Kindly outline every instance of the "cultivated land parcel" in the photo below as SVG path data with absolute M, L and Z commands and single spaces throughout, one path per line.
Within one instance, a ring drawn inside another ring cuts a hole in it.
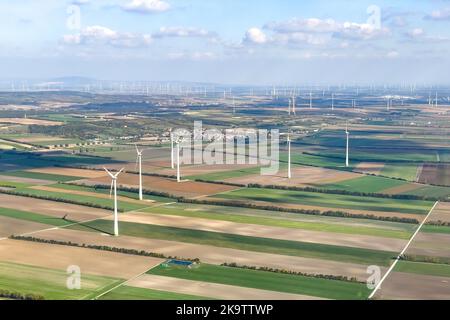
M 137 94 L 95 94 L 95 103 L 91 95 L 67 93 L 55 95 L 51 92 L 32 93 L 36 102 L 64 99 L 64 107 L 52 111 L 38 107 L 24 119 L 24 110 L 10 110 L 0 117 L 0 292 L 2 298 L 63 299 L 368 299 L 372 292 L 367 286 L 368 266 L 378 266 L 384 275 L 420 225 L 424 224 L 373 299 L 450 299 L 450 179 L 450 150 L 447 105 L 431 109 L 418 98 L 402 105 L 398 103 L 386 111 L 381 91 L 360 90 L 365 102 L 356 111 L 346 104 L 353 94 L 351 90 L 340 89 L 335 110 L 330 111 L 328 98 L 317 99 L 314 109 L 300 103 L 295 117 L 286 113 L 287 97 L 274 98 L 262 92 L 249 96 L 244 89 L 237 89 L 236 111 L 217 94 L 193 96 L 188 102 L 177 95 L 148 97 Z M 283 134 L 280 143 L 280 170 L 272 175 L 261 175 L 261 163 L 249 163 L 249 154 L 243 154 L 247 164 L 181 164 L 181 182 L 176 181 L 176 167 L 171 166 L 170 128 L 189 128 L 195 120 L 203 120 L 205 128 L 277 129 L 291 133 L 291 179 L 287 179 L 289 158 Z M 110 196 L 110 179 L 102 167 L 115 171 L 126 168 L 118 179 L 119 238 L 113 236 L 113 200 Z M 79 266 L 81 273 L 81 290 L 71 290 L 66 287 L 69 266 Z M 139 200 L 139 177 L 134 143 L 142 150 L 143 200 Z M 345 122 L 350 130 L 350 165 L 345 167 Z M 18 105 L 27 99 L 4 93 L 0 97 Z M 173 259 L 193 262 L 190 267 Z

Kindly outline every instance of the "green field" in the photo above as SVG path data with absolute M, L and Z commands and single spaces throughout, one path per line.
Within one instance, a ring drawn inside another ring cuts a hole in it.
M 228 179 L 246 176 L 260 173 L 260 167 L 253 167 L 255 168 L 250 168 L 235 170 L 216 172 L 200 175 L 188 176 L 187 179 L 189 179 L 193 180 L 198 179 L 212 181 L 220 181 Z
M 0 208 L 0 216 L 2 216 L 21 220 L 39 223 L 45 224 L 53 226 L 64 226 L 69 224 L 74 223 L 74 221 L 66 220 L 61 219 L 63 218 L 58 218 L 44 215 L 31 212 L 22 211 L 6 208 Z M 63 212 L 60 214 L 63 215 Z
M 273 217 L 227 213 L 219 210 L 220 208 L 209 206 L 192 209 L 194 207 L 176 203 L 164 206 L 160 206 L 141 210 L 141 212 L 145 212 L 189 217 L 232 222 L 250 224 L 279 227 L 318 231 L 338 233 L 367 235 L 403 239 L 409 239 L 412 231 L 401 230 L 392 228 L 379 228 L 371 226 L 362 226 L 357 223 L 351 226 L 351 222 L 346 224 L 342 223 L 348 218 L 341 218 L 342 222 L 338 223 L 327 222 L 313 221 L 299 221 L 291 219 L 286 219 Z
M 192 268 L 160 265 L 154 268 L 147 273 L 152 274 L 198 281 L 209 282 L 237 286 L 289 293 L 306 295 L 331 299 L 366 299 L 370 293 L 365 284 L 317 278 L 312 277 L 246 269 L 202 264 Z
M 18 177 L 36 179 L 54 181 L 64 182 L 76 180 L 83 179 L 82 177 L 78 177 L 61 175 L 49 174 L 36 172 L 22 171 L 10 171 L 6 172 L 1 172 L 2 175 L 5 175 Z
M 393 212 L 415 214 L 427 214 L 433 204 L 431 201 L 407 200 L 403 200 L 383 198 L 366 197 L 309 192 L 299 191 L 282 190 L 258 188 L 244 188 L 216 195 L 212 197 L 232 200 L 261 201 L 270 202 L 272 205 L 289 203 L 294 204 L 343 209 L 366 210 L 370 211 Z
M 65 190 L 73 190 L 89 192 L 93 192 L 103 194 L 110 194 L 110 188 L 97 188 L 90 186 L 76 185 L 59 183 L 50 185 L 50 187 Z M 143 196 L 144 200 L 151 200 L 159 202 L 172 202 L 174 199 L 164 197 L 149 195 L 144 194 Z M 131 199 L 138 200 L 140 195 L 136 192 L 125 191 L 118 189 L 116 193 L 120 196 L 127 197 Z
M 129 236 L 154 239 L 158 239 L 207 245 L 259 252 L 264 252 L 285 255 L 305 257 L 364 264 L 369 264 L 388 265 L 393 256 L 393 252 L 321 244 L 292 241 L 239 235 L 206 231 L 161 226 L 126 222 L 121 222 L 120 225 L 121 234 Z M 73 227 L 77 229 L 84 229 L 88 231 L 96 230 L 112 234 L 112 225 L 111 221 L 103 220 L 94 220 Z
M 394 271 L 401 272 L 411 273 L 445 277 L 450 277 L 450 265 L 445 264 L 425 263 L 421 262 L 399 261 L 396 266 Z
M 337 183 L 322 185 L 318 185 L 318 187 L 324 187 L 328 189 L 332 189 L 343 190 L 354 192 L 377 193 L 382 193 L 383 190 L 399 186 L 406 184 L 406 182 L 398 180 L 380 177 L 372 176 L 362 176 L 362 177 L 346 180 Z
M 422 232 L 433 233 L 450 234 L 450 227 L 448 226 L 443 226 L 427 225 L 423 225 L 420 231 Z
M 396 163 L 386 163 L 380 173 L 381 175 L 390 177 L 397 178 L 405 179 L 409 181 L 415 181 L 416 179 L 418 164 L 410 163 L 411 164 L 405 163 L 398 164 Z
M 19 182 L 5 181 L 0 181 L 0 187 L 14 188 L 24 188 L 32 186 L 32 184 Z
M 124 285 L 117 288 L 100 297 L 99 301 L 100 300 L 208 300 L 209 298 L 191 295 L 181 294 L 172 292 L 156 290 L 128 286 Z
M 349 169 L 345 167 L 345 161 L 344 159 L 328 157 L 324 156 L 316 155 L 301 153 L 301 151 L 297 151 L 296 148 L 293 148 L 291 155 L 292 164 L 299 164 L 309 166 L 313 165 L 317 167 L 322 167 L 342 170 L 349 171 L 351 170 L 359 164 L 359 161 L 351 161 Z M 286 162 L 288 161 L 288 157 L 287 153 L 282 152 L 284 153 L 280 153 L 280 161 Z
M 433 186 L 429 185 L 423 185 L 425 186 L 406 192 L 402 193 L 405 194 L 421 196 L 442 197 L 448 197 L 450 194 L 450 188 L 448 187 Z
M 58 270 L 18 264 L 4 262 L 0 262 L 0 289 L 2 289 L 23 294 L 34 294 L 43 296 L 46 299 L 54 299 L 63 300 L 68 299 L 75 300 L 92 298 L 109 288 L 113 287 L 123 280 L 100 276 L 96 276 L 82 273 L 82 285 L 80 290 L 70 290 L 66 288 L 67 275 L 66 270 Z
M 80 205 L 87 204 L 92 204 L 106 207 L 108 208 L 113 206 L 113 199 L 98 198 L 94 196 L 79 195 L 75 194 L 60 192 L 53 192 L 34 189 L 26 188 L 24 189 L 19 189 L 14 191 L 26 195 L 31 195 L 43 197 L 50 197 L 56 199 L 61 199 L 75 202 Z M 118 204 L 119 210 L 132 211 L 144 208 L 150 206 L 144 203 L 140 204 L 132 203 L 120 200 L 118 200 Z

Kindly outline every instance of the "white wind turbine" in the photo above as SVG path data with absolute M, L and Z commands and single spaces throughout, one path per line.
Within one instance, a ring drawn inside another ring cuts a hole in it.
M 139 200 L 143 200 L 142 180 L 142 151 L 138 149 L 137 145 L 135 144 L 137 154 L 136 163 L 139 167 Z
M 288 179 L 291 179 L 292 175 L 291 174 L 291 142 L 290 135 L 289 133 L 287 137 L 288 151 Z
M 103 169 L 108 173 L 112 180 L 111 185 L 110 194 L 110 198 L 113 190 L 114 190 L 114 235 L 117 236 L 119 235 L 118 224 L 118 215 L 117 196 L 117 178 L 120 173 L 124 170 L 124 168 L 120 169 L 117 173 L 113 174 L 105 168 Z
M 177 182 L 181 182 L 180 165 L 180 145 L 181 139 L 180 137 L 176 137 L 178 138 L 172 141 L 176 144 L 176 156 L 177 174 Z
M 312 109 L 312 93 L 310 90 L 310 101 L 309 108 Z
M 334 93 L 332 93 L 332 109 L 334 112 Z
M 292 97 L 292 111 L 295 116 L 296 114 L 296 99 L 294 94 Z
M 346 136 L 346 167 L 349 167 L 349 137 L 348 124 L 347 122 L 346 128 L 346 132 L 345 130 Z
M 180 169 L 180 150 L 179 145 L 180 147 L 180 142 L 178 139 L 176 142 L 177 162 L 177 182 L 181 182 Z
M 170 132 L 171 148 L 171 168 L 174 169 L 174 143 L 172 129 Z
M 291 179 L 292 175 L 291 168 L 291 143 L 290 132 L 286 134 L 280 134 L 283 135 L 287 135 L 287 140 L 286 140 L 288 148 L 288 170 L 287 175 L 288 179 Z

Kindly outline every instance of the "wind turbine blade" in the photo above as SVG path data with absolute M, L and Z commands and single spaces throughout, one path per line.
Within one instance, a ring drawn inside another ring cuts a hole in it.
M 113 185 L 114 181 L 113 180 L 111 181 L 110 194 L 109 195 L 111 199 L 112 195 Z
M 116 173 L 114 177 L 117 178 L 117 176 L 125 169 L 123 168 L 119 170 L 120 171 Z
M 134 170 L 136 171 L 138 163 L 139 158 L 139 154 L 136 158 Z
M 104 167 L 103 169 L 106 171 L 111 178 L 115 178 L 114 177 L 110 171 Z
M 141 152 L 139 150 L 136 143 L 135 146 L 135 147 L 138 154 Z

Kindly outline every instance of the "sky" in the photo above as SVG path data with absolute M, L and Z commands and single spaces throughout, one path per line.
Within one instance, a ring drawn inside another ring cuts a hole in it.
M 450 0 L 357 0 L 109 0 L 0 0 L 0 79 L 25 79 L 82 76 L 105 80 L 183 81 L 262 85 L 321 84 L 450 84 Z

